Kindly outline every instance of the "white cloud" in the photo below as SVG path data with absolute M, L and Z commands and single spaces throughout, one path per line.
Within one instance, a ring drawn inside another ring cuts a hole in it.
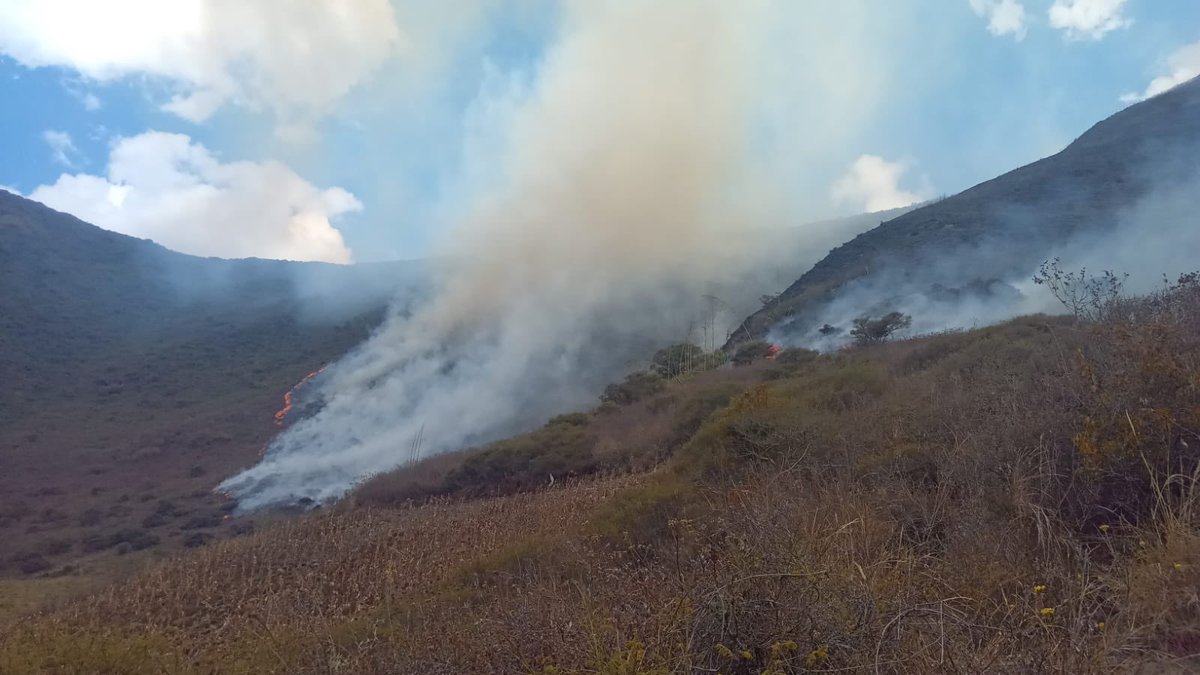
M 42 135 L 43 139 L 51 149 L 52 158 L 55 162 L 73 169 L 76 165 L 75 157 L 79 154 L 70 134 L 64 131 L 52 130 L 45 130 Z
M 392 54 L 402 41 L 389 0 L 305 0 L 301 5 L 291 0 L 105 0 L 7 0 L 0 4 L 0 50 L 28 67 L 65 66 L 89 78 L 104 81 L 135 74 L 162 78 L 174 88 L 174 96 L 162 107 L 191 121 L 203 121 L 228 102 L 270 109 L 288 123 L 320 116 Z
M 1168 57 L 1166 63 L 1168 72 L 1152 79 L 1144 91 L 1140 93 L 1132 92 L 1123 95 L 1120 100 L 1124 103 L 1130 104 L 1153 97 L 1200 75 L 1200 40 L 1178 49 Z
M 63 174 L 54 184 L 37 187 L 29 197 L 107 229 L 152 240 L 176 250 L 197 255 L 228 257 L 257 257 L 346 263 L 352 256 L 334 222 L 338 216 L 361 210 L 363 205 L 350 193 L 339 187 L 320 189 L 277 161 L 223 163 L 208 150 L 185 135 L 152 131 L 116 141 L 112 149 L 106 176 Z
M 1054 28 L 1064 31 L 1068 39 L 1077 40 L 1087 39 L 1098 40 L 1111 31 L 1132 26 L 1132 20 L 1124 16 L 1124 11 L 1127 0 L 1055 0 L 1048 13 L 1050 25 Z
M 972 10 L 978 15 L 988 19 L 988 30 L 993 34 L 999 36 L 1011 34 L 1018 41 L 1023 40 L 1027 32 L 1027 16 L 1024 5 L 1017 0 L 968 0 Z
M 853 164 L 848 172 L 835 183 L 832 189 L 832 196 L 835 202 L 861 204 L 866 213 L 905 206 L 922 200 L 927 197 L 900 188 L 899 181 L 907 167 L 901 162 L 889 162 L 878 156 L 872 155 L 862 155 Z

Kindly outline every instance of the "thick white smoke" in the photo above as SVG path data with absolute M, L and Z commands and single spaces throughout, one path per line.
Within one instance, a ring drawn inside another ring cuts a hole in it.
M 341 496 L 358 478 L 402 464 L 420 433 L 425 456 L 483 442 L 537 423 L 556 413 L 590 405 L 601 388 L 661 344 L 699 336 L 706 321 L 708 330 L 727 330 L 752 308 L 758 294 L 787 283 L 776 278 L 763 288 L 763 270 L 786 263 L 793 276 L 851 232 L 823 227 L 802 245 L 787 249 L 755 228 L 791 220 L 786 193 L 748 178 L 767 174 L 761 142 L 779 110 L 763 110 L 757 91 L 777 105 L 784 93 L 765 90 L 755 75 L 768 57 L 774 73 L 787 53 L 764 54 L 764 40 L 793 39 L 776 33 L 779 5 L 709 1 L 635 3 L 586 1 L 567 4 L 560 36 L 534 74 L 480 100 L 472 120 L 476 137 L 464 162 L 470 179 L 484 185 L 457 214 L 445 238 L 442 273 L 432 300 L 413 312 L 389 320 L 371 339 L 315 382 L 320 411 L 289 428 L 269 447 L 263 462 L 222 484 L 246 508 L 304 497 L 325 500 Z M 826 90 L 811 91 L 832 107 L 873 96 L 831 79 Z M 729 306 L 714 329 L 708 294 L 716 292 Z

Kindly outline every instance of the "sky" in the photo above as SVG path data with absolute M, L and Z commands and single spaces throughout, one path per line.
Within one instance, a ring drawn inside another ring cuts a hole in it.
M 594 107 L 598 127 L 607 111 L 620 118 L 633 100 L 671 112 L 655 132 L 668 136 L 703 119 L 703 133 L 729 135 L 721 151 L 741 156 L 728 180 L 745 227 L 784 226 L 902 205 L 955 192 L 1061 149 L 1091 125 L 1132 103 L 1200 74 L 1200 3 L 1190 0 L 847 0 L 838 3 L 749 0 L 736 4 L 710 36 L 717 58 L 695 58 L 694 69 L 659 69 L 636 59 L 672 58 L 670 50 L 622 53 L 621 43 L 597 44 L 586 60 L 574 56 L 591 35 L 639 34 L 668 47 L 694 5 L 688 0 L 471 0 L 455 2 L 400 0 L 0 0 L 0 185 L 98 225 L 196 255 L 357 262 L 427 257 L 444 249 L 516 173 L 555 175 L 553 164 L 531 168 L 528 147 L 552 141 L 586 158 L 601 137 L 585 126 L 542 136 L 526 122 L 535 108 L 570 110 L 573 79 L 583 83 L 603 69 L 607 95 L 580 95 L 576 104 Z M 686 72 L 696 86 L 653 80 L 658 72 Z M 711 113 L 731 96 L 739 103 L 725 118 Z M 546 90 L 568 98 L 548 108 Z

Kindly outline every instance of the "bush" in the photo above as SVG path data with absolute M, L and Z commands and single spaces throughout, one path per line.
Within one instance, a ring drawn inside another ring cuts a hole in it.
M 550 419 L 544 427 L 548 428 L 556 426 L 571 426 L 580 427 L 587 426 L 590 421 L 590 416 L 586 413 L 577 412 L 559 415 Z
M 197 548 L 205 545 L 212 541 L 214 538 L 212 534 L 201 532 L 195 532 L 184 539 L 183 544 L 186 548 Z
M 792 366 L 804 365 L 813 362 L 819 357 L 819 353 L 813 350 L 792 347 L 782 350 L 776 358 L 776 362 L 781 365 Z
M 652 358 L 651 365 L 652 370 L 663 378 L 669 380 L 702 368 L 705 356 L 703 349 L 696 345 L 688 343 L 681 343 L 666 347 L 657 351 Z
M 217 527 L 221 525 L 222 519 L 220 516 L 213 514 L 196 515 L 187 520 L 180 528 L 184 530 L 188 530 Z
M 592 473 L 600 467 L 593 453 L 596 438 L 579 426 L 556 425 L 530 434 L 499 442 L 466 457 L 460 465 L 449 472 L 443 484 L 445 491 L 478 494 L 501 493 L 528 489 L 573 476 Z
M 127 544 L 130 550 L 144 550 L 160 543 L 159 537 L 143 529 L 126 528 L 106 535 L 92 535 L 83 540 L 82 547 L 85 552 L 96 552 L 116 547 L 122 544 Z
M 42 554 L 32 553 L 19 557 L 16 562 L 19 570 L 24 574 L 31 575 L 48 570 L 52 565 Z
M 99 510 L 92 508 L 84 511 L 79 518 L 79 525 L 85 527 L 91 527 L 100 523 L 104 519 L 104 514 Z
M 611 384 L 606 388 L 601 396 L 601 401 L 618 405 L 629 405 L 661 392 L 667 384 L 658 374 L 640 371 L 629 375 L 620 383 Z
M 872 319 L 868 317 L 861 317 L 854 320 L 850 334 L 858 345 L 863 345 L 886 341 L 895 333 L 911 326 L 912 318 L 899 312 L 893 311 L 877 319 Z
M 748 365 L 757 360 L 764 359 L 773 354 L 777 348 L 767 342 L 761 341 L 755 341 L 741 344 L 732 356 L 732 362 L 736 365 L 741 366 Z

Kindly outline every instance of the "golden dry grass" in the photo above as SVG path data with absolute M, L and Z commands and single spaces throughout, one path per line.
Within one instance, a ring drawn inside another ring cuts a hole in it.
M 597 673 L 606 674 L 718 672 L 736 675 L 814 672 L 915 673 L 942 672 L 1191 672 L 1200 667 L 1200 290 L 1147 300 L 1102 326 L 1037 316 L 978 331 L 929 337 L 766 368 L 726 371 L 743 391 L 670 450 L 670 459 L 653 471 L 481 499 L 435 498 L 398 508 L 365 507 L 365 503 L 407 503 L 382 495 L 298 519 L 166 564 L 88 598 L 32 616 L 0 639 L 0 671 L 71 673 Z M 590 420 L 593 433 L 636 439 L 642 427 L 672 428 L 648 410 L 636 407 Z M 684 398 L 697 381 L 674 383 L 667 395 Z M 513 447 L 535 453 L 537 444 L 528 438 Z

